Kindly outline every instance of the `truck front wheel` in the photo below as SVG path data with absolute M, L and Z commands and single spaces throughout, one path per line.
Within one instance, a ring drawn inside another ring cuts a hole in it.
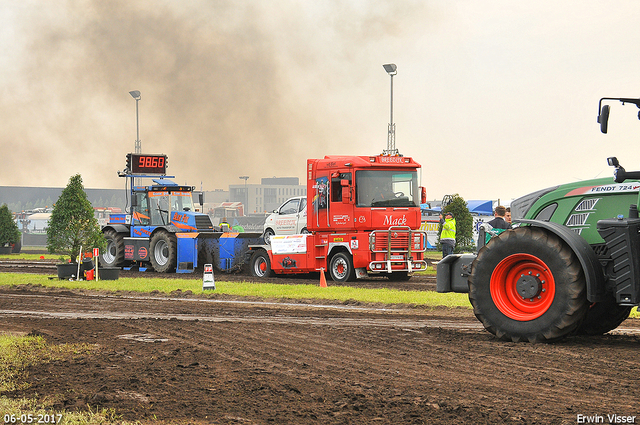
M 469 298 L 474 309 L 474 313 L 487 330 L 501 339 L 515 342 L 524 341 L 537 342 L 557 340 L 575 331 L 584 318 L 588 308 L 585 278 L 578 259 L 573 251 L 557 236 L 546 230 L 529 226 L 525 226 L 504 232 L 490 241 L 479 253 L 473 264 L 469 282 Z
M 154 270 L 160 273 L 175 271 L 177 262 L 177 244 L 175 236 L 163 231 L 152 234 L 149 247 L 150 251 L 150 261 Z
M 350 255 L 344 252 L 339 252 L 332 257 L 329 268 L 330 275 L 333 281 L 338 282 L 346 282 L 352 279 L 355 273 Z
M 272 273 L 269 256 L 267 252 L 263 250 L 257 250 L 252 256 L 250 262 L 250 269 L 251 275 L 256 277 L 263 278 L 270 277 Z
M 124 261 L 124 235 L 115 231 L 116 230 L 109 229 L 104 232 L 104 236 L 107 242 L 106 248 L 100 256 L 101 264 L 107 267 L 120 267 Z

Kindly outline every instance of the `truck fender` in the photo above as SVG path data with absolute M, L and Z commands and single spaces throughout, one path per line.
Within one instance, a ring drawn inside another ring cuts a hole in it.
M 121 224 L 110 224 L 103 227 L 102 230 L 103 233 L 108 230 L 113 230 L 118 233 L 126 233 L 128 236 L 130 232 L 129 226 Z
M 603 269 L 592 247 L 588 244 L 586 240 L 568 227 L 552 222 L 520 219 L 522 220 L 514 220 L 514 223 L 519 223 L 541 228 L 551 232 L 563 240 L 572 250 L 578 258 L 585 276 L 587 291 L 587 299 L 591 302 L 600 302 L 606 299 L 606 293 L 605 278 Z
M 327 258 L 329 258 L 336 252 L 344 251 L 346 250 L 349 254 L 353 256 L 353 253 L 349 244 L 350 243 L 344 242 L 331 242 L 333 243 L 329 243 L 328 250 L 327 249 L 328 254 Z

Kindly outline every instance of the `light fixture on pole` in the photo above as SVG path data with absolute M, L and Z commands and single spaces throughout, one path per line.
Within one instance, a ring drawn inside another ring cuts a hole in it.
M 129 92 L 132 97 L 136 100 L 136 119 L 137 135 L 135 143 L 135 153 L 141 153 L 141 142 L 139 136 L 139 122 L 138 107 L 138 103 L 141 98 L 141 94 L 140 91 L 134 90 L 136 91 L 131 91 Z
M 386 72 L 390 75 L 391 79 L 390 109 L 390 121 L 388 129 L 387 149 L 383 151 L 383 155 L 391 156 L 395 156 L 400 155 L 398 151 L 395 147 L 395 125 L 393 122 L 393 76 L 397 74 L 397 66 L 394 64 L 384 64 L 383 66 Z
M 247 181 L 249 177 L 250 176 L 240 176 L 239 178 L 244 180 L 244 185 L 245 201 L 244 205 L 245 211 L 245 215 L 248 210 L 248 200 Z

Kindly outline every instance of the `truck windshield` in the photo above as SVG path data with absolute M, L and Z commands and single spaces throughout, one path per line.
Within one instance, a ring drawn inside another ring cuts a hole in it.
M 360 170 L 356 172 L 356 198 L 358 207 L 385 207 L 389 206 L 398 207 L 415 207 L 419 206 L 420 199 L 418 191 L 417 171 L 395 170 Z

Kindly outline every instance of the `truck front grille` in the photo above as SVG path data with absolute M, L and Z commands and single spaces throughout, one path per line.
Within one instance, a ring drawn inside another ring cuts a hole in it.
M 391 233 L 385 232 L 381 232 L 376 234 L 374 241 L 374 245 L 372 251 L 384 251 L 386 252 L 389 248 L 389 241 L 390 245 L 391 251 L 407 251 L 409 244 L 409 232 L 401 232 L 403 233 L 395 232 Z
M 372 232 L 370 236 L 370 249 L 373 252 L 396 253 L 423 252 L 425 251 L 426 232 L 414 230 L 407 227 L 392 227 L 388 230 L 377 230 Z

